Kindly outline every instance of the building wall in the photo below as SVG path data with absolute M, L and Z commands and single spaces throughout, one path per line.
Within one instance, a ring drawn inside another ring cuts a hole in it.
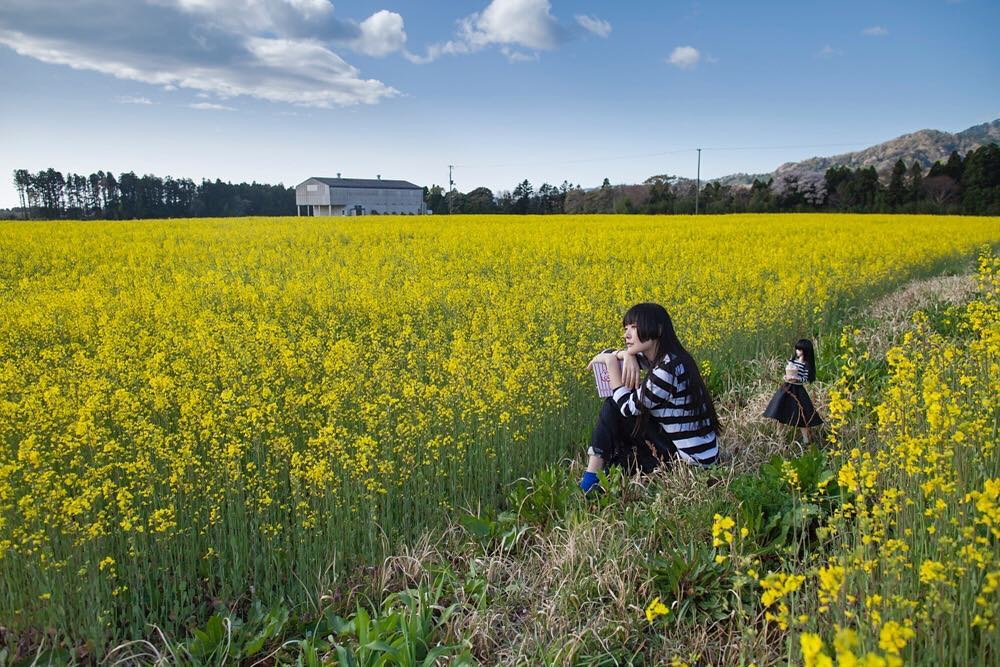
M 356 206 L 361 206 L 366 214 L 376 211 L 380 214 L 419 214 L 423 212 L 423 191 L 418 189 L 342 188 L 331 187 L 331 198 L 334 204 L 343 204 L 345 208 L 345 213 L 350 214 L 354 211 Z
M 345 215 L 344 207 L 335 205 L 314 205 L 311 214 L 314 216 L 338 216 Z M 309 215 L 308 209 L 306 209 L 304 214 Z
M 330 187 L 320 181 L 313 179 L 309 179 L 296 187 L 296 205 L 330 205 Z

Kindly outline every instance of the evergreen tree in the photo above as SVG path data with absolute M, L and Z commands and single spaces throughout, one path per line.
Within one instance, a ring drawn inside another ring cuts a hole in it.
M 753 212 L 767 212 L 772 210 L 771 189 L 772 179 L 764 181 L 755 178 L 750 190 L 749 209 Z
M 91 173 L 88 178 L 88 191 L 87 216 L 95 218 L 103 216 L 102 208 L 101 183 L 103 176 L 103 172 Z
M 516 186 L 512 194 L 514 201 L 514 208 L 513 212 L 517 214 L 525 214 L 530 212 L 531 202 L 534 192 L 533 187 L 529 181 L 526 179 Z
M 907 187 L 910 202 L 916 203 L 923 199 L 923 174 L 922 169 L 918 162 L 914 161 L 909 169 Z
M 964 164 L 962 186 L 963 192 L 962 197 L 963 211 L 970 214 L 987 215 L 1000 214 L 1000 147 L 996 144 L 987 144 L 967 154 Z
M 905 180 L 907 169 L 901 158 L 894 165 L 887 190 L 885 194 L 885 200 L 888 207 L 892 210 L 898 210 L 908 198 L 907 186 Z
M 942 174 L 949 176 L 957 182 L 961 183 L 964 169 L 964 163 L 962 157 L 954 150 L 950 155 L 942 170 Z
M 24 169 L 16 169 L 14 172 L 14 182 L 18 195 L 21 209 L 27 210 L 27 194 L 31 179 L 30 173 Z

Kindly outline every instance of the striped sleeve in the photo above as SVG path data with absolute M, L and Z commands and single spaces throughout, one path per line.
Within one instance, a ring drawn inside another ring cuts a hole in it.
M 658 408 L 671 401 L 677 389 L 675 384 L 677 380 L 675 376 L 661 366 L 657 366 L 648 373 L 646 379 L 638 389 L 631 390 L 624 386 L 617 387 L 612 395 L 622 415 L 628 417 L 638 416 L 640 403 L 650 410 Z
M 807 384 L 809 381 L 809 376 L 808 365 L 802 362 L 793 359 L 792 363 L 796 368 L 797 373 L 799 380 L 800 384 Z

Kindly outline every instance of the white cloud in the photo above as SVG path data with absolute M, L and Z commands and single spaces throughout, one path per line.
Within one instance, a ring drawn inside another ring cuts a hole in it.
M 144 3 L 101 0 L 67 3 L 56 0 L 4 0 L 0 5 L 0 44 L 43 62 L 102 73 L 122 79 L 156 85 L 168 91 L 179 87 L 223 97 L 248 96 L 270 101 L 320 107 L 372 104 L 400 92 L 379 80 L 362 77 L 361 72 L 333 50 L 339 46 L 371 55 L 384 55 L 403 49 L 406 37 L 401 15 L 381 10 L 360 23 L 335 18 L 330 0 L 148 0 Z
M 888 30 L 882 26 L 878 25 L 865 28 L 862 32 L 863 35 L 868 36 L 875 37 L 884 36 L 888 34 Z
M 683 69 L 695 67 L 701 59 L 701 53 L 695 48 L 691 46 L 676 46 L 667 59 L 668 63 Z
M 220 111 L 235 111 L 236 109 L 232 107 L 215 103 L 201 102 L 197 103 L 192 103 L 187 105 L 188 108 L 199 110 Z
M 333 4 L 328 0 L 283 0 L 289 5 L 295 8 L 308 18 L 312 18 L 332 13 L 333 11 Z
M 228 30 L 245 33 L 252 32 L 272 31 L 284 34 L 307 32 L 311 34 L 326 30 L 337 30 L 342 22 L 333 18 L 334 6 L 329 0 L 146 0 L 151 4 L 172 8 L 196 18 L 205 19 Z
M 842 55 L 844 53 L 839 49 L 837 49 L 828 44 L 826 44 L 816 55 L 821 58 L 827 59 Z
M 482 13 L 477 16 L 474 23 L 465 24 L 467 28 L 466 35 L 470 43 L 483 46 L 491 44 L 503 44 L 520 46 L 531 49 L 544 50 L 556 48 L 561 41 L 559 25 L 551 13 L 551 6 L 549 0 L 493 0 Z
M 537 53 L 526 53 L 512 49 L 509 47 L 505 46 L 501 48 L 501 52 L 511 63 L 539 61 L 539 57 Z
M 608 21 L 586 15 L 575 15 L 575 20 L 583 29 L 600 37 L 605 38 L 610 34 L 612 27 Z
M 492 0 L 484 10 L 469 15 L 458 21 L 458 28 L 455 38 L 446 42 L 430 45 L 423 56 L 412 53 L 403 54 L 412 62 L 421 64 L 433 61 L 443 55 L 454 55 L 474 53 L 490 46 L 499 46 L 509 60 L 516 61 L 537 58 L 537 54 L 531 55 L 515 50 L 519 48 L 536 51 L 556 49 L 569 38 L 569 33 L 552 14 L 550 0 Z
M 121 96 L 115 99 L 120 104 L 149 105 L 154 104 L 149 98 L 141 96 Z
M 397 13 L 384 10 L 381 10 L 363 21 L 359 26 L 361 35 L 351 42 L 351 49 L 373 56 L 384 56 L 403 49 L 407 38 L 404 28 L 404 22 L 402 16 Z

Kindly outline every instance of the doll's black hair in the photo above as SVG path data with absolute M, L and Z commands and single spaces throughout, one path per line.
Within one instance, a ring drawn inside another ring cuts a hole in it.
M 795 344 L 793 351 L 792 360 L 796 360 L 795 350 L 802 350 L 805 362 L 807 364 L 808 378 L 809 383 L 815 381 L 816 376 L 815 353 L 813 343 L 808 339 L 799 339 Z
M 655 359 L 649 359 L 651 366 L 655 367 L 663 358 L 669 354 L 671 361 L 682 363 L 688 375 L 688 388 L 691 393 L 691 404 L 696 410 L 698 405 L 704 405 L 711 427 L 718 432 L 719 422 L 711 395 L 700 373 L 698 365 L 690 354 L 681 344 L 676 334 L 671 318 L 664 307 L 655 303 L 641 303 L 633 306 L 623 315 L 622 326 L 635 325 L 640 341 L 657 340 L 657 351 Z M 639 400 L 638 407 L 640 412 L 634 435 L 642 434 L 648 419 L 648 408 Z

